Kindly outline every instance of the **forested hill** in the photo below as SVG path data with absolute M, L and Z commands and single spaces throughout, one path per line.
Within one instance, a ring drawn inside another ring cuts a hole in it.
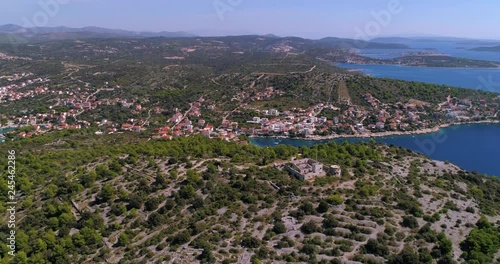
M 148 140 L 146 135 L 128 133 L 96 136 L 93 130 L 67 130 L 0 144 L 0 153 L 15 149 L 17 214 L 16 231 L 16 256 L 11 258 L 7 244 L 7 214 L 3 214 L 0 236 L 0 263 L 168 263 L 428 263 L 451 263 L 455 261 L 471 263 L 495 263 L 499 247 L 500 181 L 495 178 L 467 173 L 451 164 L 431 160 L 402 148 L 371 143 L 319 145 L 311 148 L 297 148 L 281 145 L 274 148 L 263 148 L 241 143 L 231 143 L 199 136 L 170 140 Z M 342 176 L 327 175 L 310 184 L 293 178 L 278 167 L 296 157 L 312 157 L 327 165 L 341 165 Z M 7 167 L 0 178 L 0 208 L 5 212 L 7 205 Z M 7 164 L 7 155 L 1 155 L 1 164 Z

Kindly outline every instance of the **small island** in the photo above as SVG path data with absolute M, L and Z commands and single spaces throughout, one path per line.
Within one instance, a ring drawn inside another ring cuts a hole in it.
M 488 52 L 500 52 L 500 45 L 496 46 L 488 47 L 479 47 L 471 49 L 469 50 L 473 51 Z
M 419 67 L 428 67 L 451 68 L 498 68 L 500 65 L 496 62 L 453 57 L 445 54 L 442 54 L 426 51 L 420 52 L 403 53 L 402 56 L 391 59 L 379 59 L 362 56 L 355 54 L 351 54 L 338 59 L 340 63 L 361 64 L 372 64 L 397 65 Z

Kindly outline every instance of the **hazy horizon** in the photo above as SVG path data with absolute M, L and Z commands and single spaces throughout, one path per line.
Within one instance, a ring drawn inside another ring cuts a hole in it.
M 349 3 L 323 0 L 312 3 L 301 0 L 293 0 L 282 3 L 275 1 L 254 0 L 215 0 L 196 2 L 192 0 L 182 1 L 167 1 L 152 0 L 146 4 L 128 0 L 27 0 L 22 2 L 9 1 L 0 3 L 0 8 L 5 11 L 0 20 L 0 24 L 14 24 L 25 27 L 41 26 L 52 27 L 62 26 L 79 28 L 88 26 L 135 31 L 183 31 L 203 36 L 239 35 L 256 34 L 260 35 L 273 34 L 280 36 L 293 36 L 316 39 L 328 37 L 354 38 L 367 40 L 379 37 L 448 37 L 490 40 L 500 40 L 500 33 L 494 28 L 500 21 L 495 11 L 500 9 L 500 2 L 489 0 L 474 2 L 465 0 L 432 2 L 428 0 L 417 1 L 409 0 L 356 0 Z

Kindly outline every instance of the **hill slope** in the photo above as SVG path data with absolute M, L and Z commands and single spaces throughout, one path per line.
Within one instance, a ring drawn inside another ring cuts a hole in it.
M 15 148 L 18 194 L 16 243 L 17 257 L 9 257 L 4 231 L 2 235 L 0 256 L 4 263 L 141 263 L 167 261 L 173 263 L 246 263 L 259 260 L 265 263 L 360 263 L 407 263 L 408 259 L 417 263 L 432 263 L 432 259 L 452 264 L 452 259 L 461 261 L 477 259 L 491 264 L 500 244 L 497 223 L 500 211 L 500 180 L 464 172 L 453 165 L 430 160 L 405 149 L 373 144 L 331 144 L 299 149 L 285 146 L 264 149 L 200 137 L 184 138 L 171 141 L 147 141 L 136 135 L 95 136 L 91 131 L 63 131 L 0 145 L 1 153 Z M 303 157 L 316 157 L 326 165 L 337 164 L 343 169 L 342 177 L 326 176 L 312 184 L 297 180 L 275 166 L 299 155 Z M 1 179 L 2 192 L 1 207 L 6 208 L 6 171 Z M 3 230 L 7 219 L 2 216 Z M 6 164 L 6 157 L 2 155 L 2 164 Z

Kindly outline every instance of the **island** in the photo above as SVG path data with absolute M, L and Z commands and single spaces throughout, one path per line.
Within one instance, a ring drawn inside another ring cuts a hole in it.
M 437 53 L 426 51 L 421 52 L 414 52 L 403 54 L 402 56 L 391 59 L 376 59 L 364 56 L 361 56 L 356 53 L 349 54 L 345 54 L 334 59 L 339 63 L 360 64 L 380 64 L 422 67 L 434 67 L 465 68 L 499 68 L 500 63 L 489 61 L 459 58 Z
M 493 52 L 500 52 L 500 44 L 499 46 L 485 47 L 479 47 L 471 49 L 469 50 L 476 51 Z

